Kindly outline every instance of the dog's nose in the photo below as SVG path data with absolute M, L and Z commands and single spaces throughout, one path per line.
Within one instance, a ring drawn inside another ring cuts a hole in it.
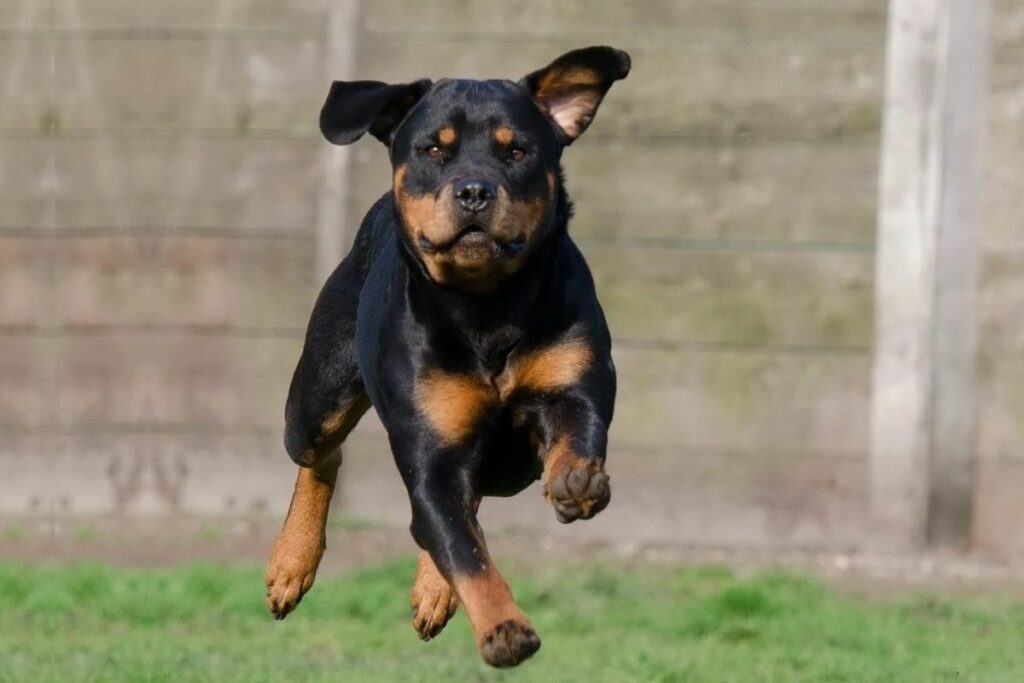
M 479 212 L 486 208 L 491 201 L 495 199 L 496 195 L 496 191 L 492 185 L 484 181 L 475 180 L 458 183 L 455 189 L 455 195 L 460 205 L 469 212 Z

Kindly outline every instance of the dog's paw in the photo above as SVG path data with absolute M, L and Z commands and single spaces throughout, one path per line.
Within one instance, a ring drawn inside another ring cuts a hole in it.
M 422 640 L 429 641 L 440 633 L 457 609 L 458 602 L 455 592 L 447 582 L 435 569 L 433 573 L 419 572 L 412 590 L 411 597 L 413 616 L 413 625 Z
M 303 596 L 313 585 L 318 564 L 323 551 L 322 541 L 317 544 L 302 544 L 298 546 L 290 542 L 283 534 L 275 543 L 265 572 L 266 592 L 266 604 L 275 618 L 279 620 L 284 619 L 298 604 Z
M 498 624 L 485 633 L 480 642 L 480 652 L 483 659 L 490 665 L 501 668 L 515 666 L 530 657 L 539 649 L 541 642 L 537 634 L 528 623 L 513 619 L 504 621 Z
M 590 519 L 607 506 L 610 500 L 610 481 L 601 463 L 592 460 L 577 459 L 550 474 L 544 491 L 555 509 L 558 520 L 563 523 L 569 523 L 579 519 Z

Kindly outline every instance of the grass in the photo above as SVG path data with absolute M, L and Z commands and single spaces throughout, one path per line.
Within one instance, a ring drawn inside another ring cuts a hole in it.
M 491 670 L 477 658 L 465 617 L 459 614 L 437 640 L 421 644 L 410 627 L 407 597 L 413 562 L 403 560 L 344 577 L 320 581 L 295 614 L 282 623 L 273 622 L 263 609 L 260 570 L 203 565 L 160 571 L 123 570 L 91 564 L 54 569 L 0 564 L 0 683 L 15 683 L 260 681 L 428 682 L 463 681 L 709 682 L 898 681 L 902 683 L 951 681 L 1018 682 L 1024 679 L 1024 604 L 1007 602 L 941 601 L 918 597 L 880 603 L 838 595 L 814 580 L 772 571 L 743 579 L 722 568 L 636 569 L 599 565 L 586 570 L 543 567 L 530 578 L 512 577 L 517 596 L 545 641 L 536 658 L 511 671 Z

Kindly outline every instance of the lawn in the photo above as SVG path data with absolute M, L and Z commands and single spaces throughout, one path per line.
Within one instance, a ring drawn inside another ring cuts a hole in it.
M 636 568 L 604 564 L 586 570 L 543 567 L 530 577 L 512 576 L 520 603 L 539 630 L 544 643 L 538 654 L 515 671 L 495 671 L 478 660 L 465 618 L 460 613 L 437 640 L 424 644 L 418 640 L 409 622 L 408 590 L 414 564 L 406 560 L 319 582 L 296 612 L 282 623 L 273 622 L 263 608 L 260 570 L 203 565 L 160 571 L 124 570 L 91 564 L 52 569 L 0 564 L 0 682 L 81 682 L 304 681 L 401 682 L 481 681 L 606 682 L 658 681 L 757 682 L 889 681 L 908 682 L 971 681 L 1018 683 L 1024 679 L 1024 604 L 976 600 L 942 601 L 919 597 L 882 601 L 845 597 L 810 579 L 774 571 L 741 578 L 724 568 Z

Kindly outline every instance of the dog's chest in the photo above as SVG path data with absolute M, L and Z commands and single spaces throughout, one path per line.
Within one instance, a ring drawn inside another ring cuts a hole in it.
M 484 371 L 464 373 L 450 372 L 435 368 L 427 368 L 420 372 L 416 383 L 415 398 L 418 409 L 444 444 L 455 445 L 465 441 L 474 434 L 485 417 L 494 415 L 521 397 L 560 393 L 572 387 L 580 380 L 593 360 L 593 354 L 587 343 L 577 339 L 568 339 L 530 349 L 512 351 L 498 373 L 490 374 Z

